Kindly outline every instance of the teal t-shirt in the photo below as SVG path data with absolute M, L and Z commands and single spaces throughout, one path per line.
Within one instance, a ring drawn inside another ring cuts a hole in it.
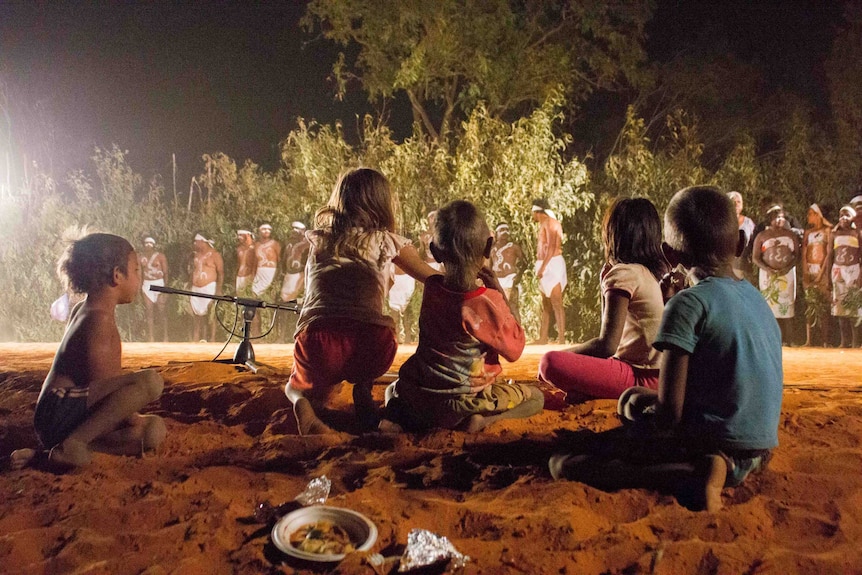
M 728 278 L 709 277 L 673 296 L 667 303 L 654 347 L 661 350 L 674 346 L 690 354 L 682 418 L 679 429 L 682 436 L 708 447 L 734 449 L 770 449 L 778 445 L 777 431 L 782 400 L 783 384 L 781 337 L 778 325 L 761 293 L 747 281 Z

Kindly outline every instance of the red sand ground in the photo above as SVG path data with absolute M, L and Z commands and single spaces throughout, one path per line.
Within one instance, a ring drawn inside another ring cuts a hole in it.
M 328 503 L 361 511 L 375 522 L 381 532 L 374 550 L 386 555 L 400 555 L 411 528 L 423 528 L 450 538 L 457 549 L 473 558 L 464 573 L 560 574 L 641 573 L 671 574 L 862 573 L 862 351 L 785 349 L 785 394 L 779 447 L 768 470 L 724 494 L 724 509 L 715 514 L 688 511 L 672 497 L 640 489 L 607 493 L 575 482 L 552 482 L 545 467 L 559 430 L 603 430 L 616 426 L 613 401 L 597 401 L 521 421 L 505 421 L 478 435 L 440 431 L 425 436 L 368 434 L 303 438 L 296 435 L 292 415 L 281 389 L 291 362 L 291 346 L 257 345 L 257 359 L 273 367 L 253 374 L 229 365 L 206 363 L 221 347 L 207 344 L 127 344 L 124 363 L 129 368 L 154 367 L 166 378 L 165 395 L 149 409 L 165 417 L 170 435 L 157 457 L 137 458 L 96 455 L 91 466 L 73 475 L 57 475 L 34 470 L 0 472 L 0 573 L 144 573 L 148 574 L 311 573 L 307 568 L 290 564 L 271 544 L 267 528 L 251 518 L 258 502 L 283 503 L 301 492 L 310 479 L 326 474 L 334 486 Z M 37 445 L 31 427 L 34 402 L 57 345 L 0 344 L 0 457 L 15 448 Z M 508 378 L 531 380 L 544 348 L 528 347 L 523 359 L 505 367 Z M 357 556 L 341 565 L 341 573 L 376 573 Z M 349 421 L 348 389 L 340 393 L 336 416 Z M 412 350 L 404 346 L 395 363 L 399 365 Z

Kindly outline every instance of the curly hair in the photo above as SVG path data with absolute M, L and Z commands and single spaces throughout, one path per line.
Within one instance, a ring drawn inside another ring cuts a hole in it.
M 57 272 L 66 289 L 78 293 L 90 293 L 112 283 L 114 270 L 117 269 L 124 274 L 128 273 L 128 257 L 135 249 L 126 239 L 112 234 L 100 233 L 92 233 L 70 242 L 58 261 Z

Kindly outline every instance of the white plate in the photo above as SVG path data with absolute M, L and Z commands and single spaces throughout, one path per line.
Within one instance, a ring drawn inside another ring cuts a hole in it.
M 327 521 L 344 529 L 358 551 L 367 551 L 375 544 L 378 534 L 376 526 L 367 518 L 363 515 L 350 509 L 319 505 L 298 509 L 282 517 L 274 526 L 271 533 L 272 540 L 278 549 L 290 556 L 307 561 L 330 563 L 341 561 L 346 554 L 321 554 L 305 552 L 294 547 L 290 544 L 290 535 L 303 526 L 321 521 Z

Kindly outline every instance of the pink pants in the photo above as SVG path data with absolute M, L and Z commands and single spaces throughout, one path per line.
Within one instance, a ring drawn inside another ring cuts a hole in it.
M 549 383 L 567 392 L 567 402 L 574 403 L 591 399 L 618 399 L 621 393 L 629 387 L 640 386 L 657 389 L 659 369 L 636 368 L 621 360 L 614 358 L 600 358 L 563 351 L 552 351 L 545 354 L 540 361 L 538 378 Z
M 325 395 L 337 384 L 345 380 L 354 383 L 370 383 L 385 373 L 391 366 L 397 351 L 397 344 L 393 330 L 385 326 L 365 323 L 344 318 L 320 319 L 313 323 L 296 336 L 294 351 L 294 365 L 288 384 L 295 389 L 306 391 L 315 390 L 310 395 Z

